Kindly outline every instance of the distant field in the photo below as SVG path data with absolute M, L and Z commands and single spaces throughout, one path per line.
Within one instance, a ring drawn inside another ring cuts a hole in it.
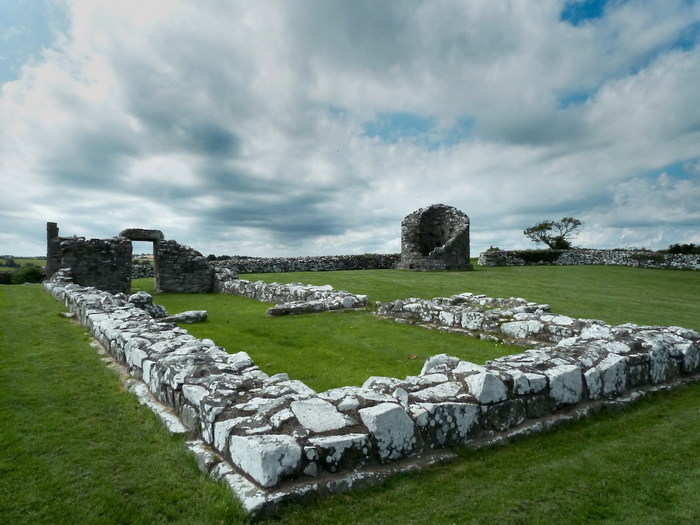
M 6 259 L 0 257 L 0 271 L 14 271 L 19 267 L 31 264 L 40 267 L 44 267 L 46 263 L 45 259 L 38 258 L 22 257 L 12 257 L 19 266 L 17 267 L 10 267 L 6 266 Z

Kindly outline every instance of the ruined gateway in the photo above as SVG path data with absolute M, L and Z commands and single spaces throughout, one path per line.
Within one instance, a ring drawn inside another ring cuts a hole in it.
M 469 228 L 469 217 L 461 211 L 453 207 L 442 204 L 434 204 L 428 207 L 420 209 L 406 216 L 401 223 L 401 259 L 396 268 L 410 270 L 469 270 L 474 268 L 470 265 Z

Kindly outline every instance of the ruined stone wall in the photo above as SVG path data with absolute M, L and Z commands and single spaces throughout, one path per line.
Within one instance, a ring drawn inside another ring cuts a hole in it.
M 110 239 L 86 239 L 79 237 L 73 238 L 59 238 L 56 246 L 54 255 L 58 268 L 70 268 L 75 282 L 84 286 L 93 286 L 99 289 L 115 293 L 122 292 L 126 293 L 130 290 L 132 246 L 130 241 L 117 237 Z
M 59 229 L 56 222 L 47 222 L 47 260 L 45 270 L 47 279 L 51 277 L 60 267 L 60 262 L 59 245 L 60 241 L 59 236 Z
M 218 459 L 204 465 L 220 478 L 226 479 L 249 511 L 312 491 L 339 490 L 365 477 L 374 477 L 387 464 L 436 454 L 438 449 L 455 445 L 481 446 L 552 428 L 559 423 L 584 417 L 606 406 L 618 406 L 640 398 L 648 392 L 698 379 L 700 370 L 700 333 L 679 327 L 618 325 L 551 314 L 545 306 L 517 298 L 502 299 L 466 294 L 429 301 L 413 299 L 390 303 L 381 312 L 390 316 L 409 314 L 422 321 L 463 327 L 473 320 L 484 335 L 507 336 L 511 341 L 529 344 L 542 333 L 545 341 L 522 352 L 479 365 L 445 355 L 430 356 L 419 375 L 403 378 L 369 377 L 362 386 L 346 386 L 319 393 L 282 373 L 270 376 L 259 369 L 245 351 L 231 354 L 208 339 L 200 340 L 169 323 L 160 322 L 119 296 L 73 284 L 60 271 L 43 286 L 65 304 L 91 333 L 135 377 L 141 379 L 156 398 L 173 409 L 185 425 L 229 463 L 222 468 Z
M 216 268 L 214 291 L 222 293 L 247 297 L 259 301 L 277 304 L 266 311 L 269 315 L 278 316 L 282 315 L 312 313 L 336 310 L 364 308 L 368 303 L 368 295 L 357 295 L 346 291 L 336 290 L 330 285 L 317 286 L 299 283 L 282 284 L 259 281 L 251 281 L 237 278 L 232 270 L 225 268 Z
M 272 273 L 314 271 L 394 269 L 400 258 L 400 254 L 362 254 L 360 255 L 318 256 L 298 257 L 275 257 L 271 258 L 253 257 L 234 257 L 224 260 L 211 261 L 213 266 L 229 268 L 239 274 L 250 273 Z
M 481 253 L 479 257 L 479 265 L 486 266 L 515 266 L 545 264 L 560 265 L 618 265 L 643 268 L 700 270 L 700 255 L 668 254 L 636 250 L 614 250 L 576 249 L 574 250 L 516 250 L 512 251 L 498 250 L 489 250 Z
M 469 217 L 456 208 L 440 204 L 436 204 L 418 210 L 405 217 L 401 224 L 401 255 L 398 268 L 408 270 L 458 270 L 471 269 L 470 259 Z
M 214 271 L 210 264 L 201 253 L 187 246 L 182 245 L 172 240 L 154 241 L 154 257 L 157 266 L 156 281 L 156 289 L 165 292 L 200 293 L 207 293 L 212 291 Z

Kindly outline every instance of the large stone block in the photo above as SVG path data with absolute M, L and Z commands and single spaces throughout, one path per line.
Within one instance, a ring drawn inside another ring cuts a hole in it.
M 244 472 L 263 487 L 271 487 L 277 485 L 283 476 L 290 474 L 299 467 L 303 450 L 293 437 L 286 435 L 261 435 L 259 436 L 231 436 L 229 449 L 233 463 Z
M 400 405 L 389 403 L 382 403 L 375 406 L 359 410 L 360 418 L 376 441 L 377 449 L 380 459 L 397 459 L 408 454 L 414 449 L 416 441 L 414 436 L 415 426 L 412 420 Z

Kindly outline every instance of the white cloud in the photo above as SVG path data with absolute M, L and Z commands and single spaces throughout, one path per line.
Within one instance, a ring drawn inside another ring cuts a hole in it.
M 70 3 L 70 32 L 55 50 L 45 52 L 42 60 L 25 66 L 19 79 L 0 86 L 0 173 L 5 191 L 0 194 L 0 229 L 7 231 L 1 251 L 43 250 L 43 220 L 57 220 L 65 233 L 112 235 L 127 226 L 154 227 L 205 252 L 274 255 L 398 250 L 399 222 L 404 215 L 431 202 L 445 202 L 465 210 L 472 218 L 474 253 L 495 243 L 502 247 L 527 247 L 522 229 L 543 219 L 581 215 L 591 227 L 579 240 L 580 244 L 609 245 L 635 238 L 655 246 L 688 240 L 700 201 L 680 198 L 697 190 L 697 180 L 649 182 L 648 173 L 684 161 L 695 178 L 700 134 L 700 49 L 677 50 L 670 46 L 683 28 L 700 20 L 700 6 L 678 0 L 615 4 L 604 18 L 575 27 L 559 20 L 562 1 L 465 2 L 444 0 L 403 2 L 305 0 L 247 3 L 213 3 L 74 0 Z M 378 114 L 401 111 L 432 117 L 443 130 L 465 115 L 475 120 L 473 136 L 465 142 L 431 149 L 411 139 L 390 143 L 363 135 L 363 125 Z M 591 92 L 588 101 L 562 108 L 562 96 Z

